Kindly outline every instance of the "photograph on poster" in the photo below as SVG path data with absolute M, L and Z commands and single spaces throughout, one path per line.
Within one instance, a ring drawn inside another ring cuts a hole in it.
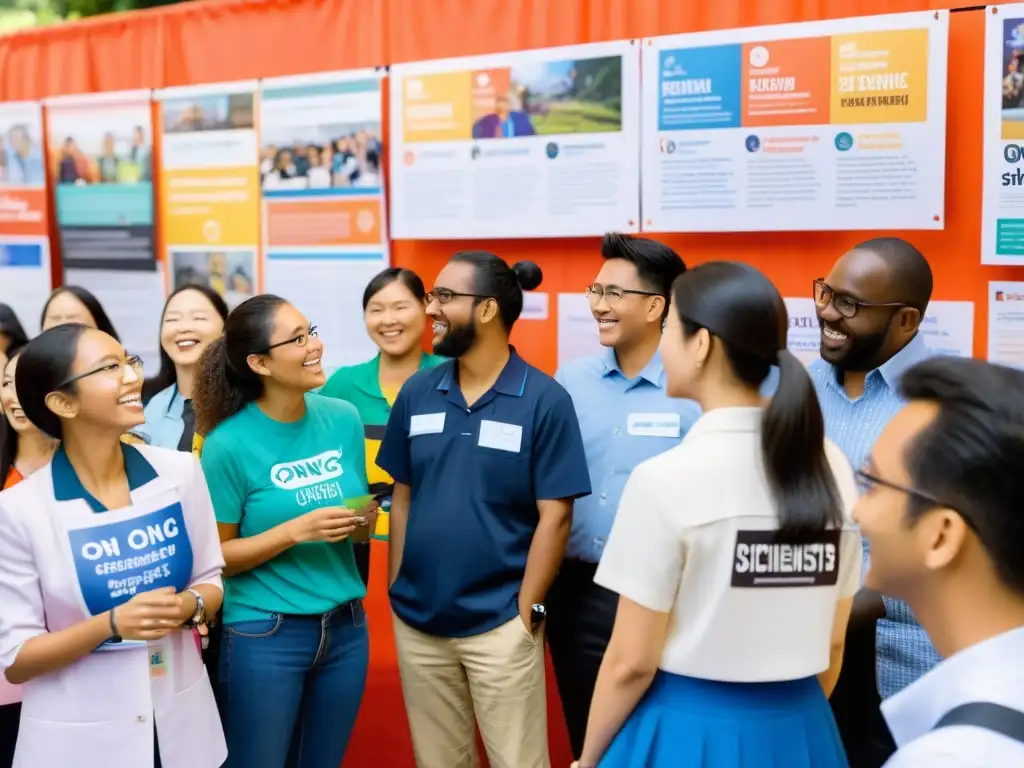
M 482 140 L 540 135 L 556 135 L 619 132 L 622 127 L 622 56 L 603 57 L 542 62 L 524 62 L 508 68 L 476 72 L 473 83 L 473 138 Z
M 252 129 L 254 125 L 253 93 L 235 93 L 233 94 L 212 94 L 166 99 L 162 102 L 163 114 L 163 129 L 165 133 L 190 133 L 208 131 Z
M 255 250 L 208 251 L 178 250 L 171 249 L 170 255 L 172 291 L 187 285 L 205 285 L 220 294 L 231 309 L 255 294 Z
M 268 121 L 262 125 L 260 171 L 261 185 L 264 190 L 291 190 L 341 188 L 346 187 L 371 188 L 380 186 L 381 176 L 380 164 L 383 151 L 380 122 L 339 122 L 306 126 L 280 125 Z
M 67 132 L 51 145 L 50 156 L 54 180 L 59 184 L 134 184 L 152 179 L 152 144 L 147 128 L 141 125 L 112 124 L 105 127 L 98 122 L 82 120 L 71 132 Z M 51 141 L 55 138 L 51 131 Z
M 1002 139 L 1017 139 L 1024 138 L 1024 61 L 1024 18 L 1007 18 L 1002 21 L 1002 69 L 1000 73 L 1000 87 L 1002 95 L 1001 133 Z
M 40 186 L 45 183 L 44 168 L 42 160 L 41 128 L 38 123 L 33 125 L 18 117 L 12 118 L 6 117 L 0 109 L 0 186 Z

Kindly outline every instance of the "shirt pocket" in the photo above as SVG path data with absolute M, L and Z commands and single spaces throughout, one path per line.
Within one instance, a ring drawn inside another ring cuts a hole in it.
M 507 506 L 516 506 L 535 503 L 530 458 L 527 453 L 501 450 L 477 445 L 475 449 L 477 454 L 478 480 L 482 485 L 481 497 L 488 503 Z

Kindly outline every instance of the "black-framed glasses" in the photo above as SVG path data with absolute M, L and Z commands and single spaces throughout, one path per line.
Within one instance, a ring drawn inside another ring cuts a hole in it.
M 427 305 L 435 300 L 441 304 L 446 304 L 458 297 L 465 297 L 481 299 L 494 299 L 494 296 L 460 292 L 455 291 L 445 288 L 437 288 L 426 294 Z
M 632 289 L 626 289 L 615 287 L 605 287 L 596 283 L 585 288 L 584 291 L 590 301 L 595 302 L 599 302 L 603 296 L 610 303 L 619 302 L 624 295 L 659 296 L 663 295 L 661 293 Z
M 927 507 L 945 507 L 958 513 L 969 527 L 976 530 L 975 526 L 969 516 L 960 509 L 941 500 L 929 493 L 881 478 L 871 472 L 867 467 L 854 472 L 859 491 L 863 494 L 875 487 L 884 487 L 904 494 L 922 503 Z
M 144 364 L 142 358 L 137 355 L 130 355 L 121 362 L 113 362 L 67 378 L 55 387 L 55 390 L 61 390 L 85 378 L 100 374 L 107 375 L 119 374 L 123 376 L 125 369 L 129 366 L 138 378 L 142 378 L 143 374 Z
M 826 309 L 831 303 L 840 315 L 848 319 L 853 318 L 861 308 L 886 307 L 899 308 L 906 307 L 907 303 L 899 302 L 874 302 L 857 300 L 845 294 L 834 291 L 821 277 L 814 280 L 814 300 L 818 309 Z
M 303 347 L 307 346 L 309 339 L 318 337 L 317 325 L 310 325 L 307 331 L 285 340 L 270 345 L 263 350 L 254 354 L 267 354 L 274 349 L 293 344 L 299 347 Z

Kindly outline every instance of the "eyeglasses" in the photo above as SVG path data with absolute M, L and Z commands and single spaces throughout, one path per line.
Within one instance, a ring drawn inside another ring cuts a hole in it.
M 823 279 L 819 278 L 814 281 L 814 298 L 817 309 L 825 310 L 831 303 L 840 315 L 848 319 L 853 318 L 862 307 L 896 307 L 901 308 L 908 305 L 901 302 L 874 302 L 857 300 L 845 294 L 838 293 L 825 283 Z
M 493 296 L 470 293 L 457 292 L 444 288 L 436 288 L 425 296 L 428 304 L 436 300 L 440 304 L 446 304 L 458 297 L 467 297 L 481 299 L 492 299 L 497 298 Z
M 306 347 L 310 338 L 318 337 L 317 325 L 310 325 L 307 331 L 285 340 L 272 344 L 261 351 L 253 354 L 267 354 L 272 350 L 281 347 L 293 344 L 299 347 Z
M 976 530 L 969 516 L 959 509 L 947 503 L 940 500 L 932 494 L 880 478 L 868 469 L 861 469 L 854 472 L 859 491 L 863 494 L 877 486 L 888 488 L 907 495 L 923 503 L 929 507 L 945 507 L 958 513 L 969 527 Z
M 134 372 L 137 377 L 141 378 L 143 374 L 144 363 L 140 356 L 133 355 L 128 357 L 122 362 L 116 362 L 107 364 L 77 375 L 72 376 L 64 380 L 54 388 L 57 390 L 61 390 L 85 378 L 100 374 L 110 376 L 116 374 L 123 376 L 126 368 L 130 367 Z
M 597 283 L 586 287 L 584 291 L 590 301 L 596 303 L 604 297 L 611 303 L 620 301 L 624 295 L 659 296 L 663 295 L 659 293 L 639 290 L 611 287 L 607 288 Z

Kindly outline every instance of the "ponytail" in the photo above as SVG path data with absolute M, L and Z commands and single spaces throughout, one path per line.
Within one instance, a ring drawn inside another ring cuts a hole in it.
M 842 519 L 838 492 L 833 474 L 825 453 L 825 432 L 823 415 L 809 374 L 799 360 L 786 348 L 778 352 L 779 386 L 764 414 L 762 429 L 762 448 L 765 471 L 778 508 L 779 532 L 782 537 L 793 537 L 841 525 Z
M 262 393 L 262 384 L 255 373 L 247 369 L 248 375 L 236 371 L 228 360 L 225 337 L 221 336 L 210 344 L 200 357 L 199 368 L 194 384 L 192 401 L 195 415 L 195 433 L 204 437 L 222 422 L 240 411 Z

